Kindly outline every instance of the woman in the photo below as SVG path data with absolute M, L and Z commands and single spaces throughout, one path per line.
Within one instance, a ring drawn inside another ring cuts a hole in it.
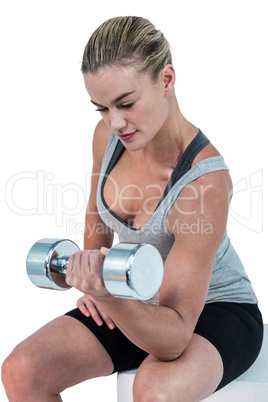
M 139 366 L 133 389 L 134 401 L 200 401 L 227 384 L 248 369 L 258 355 L 262 342 L 263 324 L 256 297 L 240 260 L 226 234 L 227 213 L 232 191 L 231 180 L 223 158 L 200 130 L 183 117 L 174 92 L 175 76 L 169 45 L 163 35 L 147 20 L 136 17 L 121 17 L 106 21 L 94 32 L 85 49 L 82 66 L 85 85 L 91 100 L 103 116 L 94 133 L 92 187 L 86 215 L 85 249 L 69 258 L 66 282 L 86 294 L 77 302 L 78 308 L 51 322 L 16 347 L 3 365 L 3 381 L 10 401 L 61 401 L 60 393 L 66 388 L 88 379 Z M 165 261 L 163 282 L 159 293 L 146 303 L 137 301 L 115 298 L 107 292 L 102 279 L 103 256 L 112 245 L 114 231 L 118 234 L 120 241 L 150 243 L 157 247 Z

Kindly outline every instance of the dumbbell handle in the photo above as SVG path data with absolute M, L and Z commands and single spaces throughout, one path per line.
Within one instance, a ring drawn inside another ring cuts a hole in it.
M 53 271 L 60 274 L 65 275 L 67 274 L 67 268 L 69 257 L 67 256 L 62 256 L 64 257 L 54 258 L 51 261 L 51 269 L 52 273 Z M 130 276 L 129 271 L 126 271 L 126 282 L 128 286 L 132 287 L 131 284 Z
M 62 256 L 64 257 L 54 258 L 51 261 L 51 270 L 53 270 L 53 269 L 58 273 L 65 275 L 67 274 L 67 266 L 69 258 L 68 256 Z

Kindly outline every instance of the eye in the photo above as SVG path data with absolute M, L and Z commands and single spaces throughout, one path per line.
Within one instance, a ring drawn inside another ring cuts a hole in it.
M 134 102 L 130 102 L 132 103 L 125 104 L 120 106 L 121 108 L 128 109 L 132 108 L 134 106 Z
M 132 102 L 130 103 L 116 106 L 119 108 L 124 109 L 129 109 L 133 107 L 134 106 L 134 102 Z M 108 108 L 100 108 L 102 107 L 98 108 L 97 107 L 96 111 L 101 112 L 103 113 L 108 111 Z
M 104 112 L 108 111 L 108 108 L 99 108 L 95 110 L 99 112 Z

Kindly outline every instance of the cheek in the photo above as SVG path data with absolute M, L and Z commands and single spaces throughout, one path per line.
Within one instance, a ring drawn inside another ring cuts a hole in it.
M 100 114 L 101 116 L 108 129 L 112 131 L 110 125 L 110 120 L 107 114 L 101 113 Z
M 154 96 L 150 96 L 144 97 L 144 98 L 137 111 L 136 112 L 147 121 L 149 120 L 151 123 L 156 120 L 158 121 L 161 120 L 166 113 L 166 109 L 167 107 L 166 102 L 160 98 L 159 94 L 155 93 Z
M 155 104 L 153 104 L 148 107 L 144 114 L 144 120 L 147 127 L 151 130 L 155 132 L 159 131 L 165 122 L 168 114 L 168 109 L 167 111 L 166 105 L 162 105 L 159 103 Z

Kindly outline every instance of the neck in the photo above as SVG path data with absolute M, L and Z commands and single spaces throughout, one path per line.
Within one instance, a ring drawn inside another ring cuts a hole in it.
M 175 96 L 171 103 L 166 121 L 159 132 L 147 146 L 140 150 L 140 155 L 143 160 L 149 160 L 170 165 L 175 166 L 186 148 L 196 135 L 198 131 L 197 127 L 190 123 L 182 114 Z

